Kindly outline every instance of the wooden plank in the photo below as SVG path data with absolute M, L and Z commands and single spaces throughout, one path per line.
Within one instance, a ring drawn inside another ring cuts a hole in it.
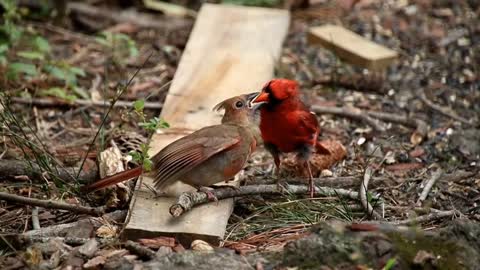
M 342 59 L 355 65 L 374 70 L 382 70 L 392 63 L 398 56 L 397 52 L 373 42 L 355 33 L 340 26 L 332 25 L 324 25 L 322 26 L 309 28 L 308 40 L 309 44 L 319 44 L 332 51 Z
M 232 96 L 257 90 L 273 76 L 274 66 L 280 55 L 283 41 L 287 33 L 290 19 L 288 11 L 272 9 L 208 4 L 204 4 L 200 11 L 175 75 L 160 116 L 174 128 L 166 130 L 167 133 L 154 135 L 151 142 L 150 156 L 152 156 L 169 143 L 193 130 L 206 126 L 220 123 L 221 115 L 211 110 L 219 102 Z M 130 219 L 124 230 L 124 237 L 131 239 L 164 235 L 174 236 L 187 245 L 195 239 L 202 239 L 216 245 L 224 236 L 228 219 L 233 209 L 233 200 L 225 200 L 204 205 L 196 208 L 178 218 L 172 218 L 168 211 L 175 198 L 169 197 L 153 198 L 153 193 L 141 183 L 152 186 L 152 178 L 144 175 L 137 185 L 130 209 Z M 175 194 L 194 189 L 186 185 L 179 184 L 168 191 Z M 238 184 L 235 180 L 234 185 Z

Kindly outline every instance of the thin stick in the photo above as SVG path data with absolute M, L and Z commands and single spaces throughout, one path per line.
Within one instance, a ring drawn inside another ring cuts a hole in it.
M 37 230 L 41 229 L 41 228 L 38 215 L 39 215 L 39 209 L 36 205 L 32 210 L 32 226 L 34 230 Z
M 12 202 L 26 205 L 37 206 L 49 209 L 60 209 L 70 211 L 75 213 L 84 214 L 95 216 L 99 216 L 105 213 L 105 207 L 97 207 L 95 208 L 68 204 L 50 200 L 42 200 L 24 197 L 3 192 L 0 192 L 0 200 Z
M 237 188 L 227 187 L 215 189 L 210 192 L 219 200 L 236 197 L 264 194 L 278 195 L 285 194 L 305 194 L 309 188 L 305 185 L 287 185 L 282 188 L 275 184 L 273 185 L 250 185 Z M 170 214 L 175 217 L 179 216 L 190 210 L 195 206 L 209 202 L 207 194 L 203 192 L 196 192 L 192 193 L 182 193 L 177 200 L 177 202 L 170 207 Z M 326 187 L 315 186 L 315 195 L 324 196 L 337 196 L 346 197 L 352 199 L 358 199 L 359 194 L 356 192 L 343 189 L 337 189 Z
M 426 199 L 429 193 L 433 186 L 443 175 L 443 170 L 439 168 L 433 173 L 432 174 L 431 178 L 428 180 L 418 200 L 417 201 L 417 206 L 421 206 L 423 201 Z
M 389 222 L 389 224 L 398 225 L 409 225 L 427 222 L 433 221 L 439 219 L 446 217 L 450 217 L 455 215 L 459 212 L 456 210 L 450 210 L 448 211 L 443 211 L 433 212 L 429 214 L 420 216 L 414 218 L 398 221 Z
M 50 98 L 35 98 L 35 99 L 16 97 L 12 97 L 11 100 L 16 103 L 47 107 L 52 107 L 67 106 L 72 107 L 83 106 L 106 107 L 111 107 L 111 101 L 97 101 L 78 99 L 72 102 L 68 102 L 63 100 Z M 117 100 L 113 105 L 114 109 L 119 107 L 124 108 L 134 108 L 133 102 L 127 101 Z M 160 110 L 163 106 L 163 104 L 156 102 L 144 102 L 144 108 L 147 109 Z
M 61 235 L 65 235 L 69 231 L 70 231 L 74 228 L 83 227 L 89 225 L 96 227 L 100 227 L 102 225 L 106 222 L 113 223 L 123 223 L 125 219 L 127 214 L 127 210 L 116 210 L 116 211 L 108 213 L 100 217 L 90 217 L 83 219 L 78 220 L 74 222 L 62 224 L 55 225 L 47 227 L 44 227 L 39 230 L 34 230 L 28 231 L 20 235 L 21 239 L 33 239 L 36 237 L 56 237 Z
M 125 242 L 125 248 L 131 252 L 146 258 L 151 259 L 155 258 L 156 253 L 150 249 L 140 244 L 130 240 L 129 240 Z
M 370 202 L 369 202 L 367 194 L 368 190 L 368 185 L 372 175 L 372 171 L 371 167 L 367 167 L 365 171 L 364 178 L 361 184 L 359 195 L 360 195 L 360 200 L 364 208 L 367 212 L 368 215 L 372 215 L 378 220 L 379 220 L 383 219 L 381 215 L 373 209 L 373 208 Z
M 326 106 L 320 106 L 316 105 L 311 107 L 311 110 L 316 113 L 321 113 L 338 115 L 349 118 L 362 121 L 371 126 L 375 130 L 383 133 L 386 129 L 382 126 L 374 119 L 360 110 L 355 108 L 338 107 Z
M 432 101 L 428 99 L 424 91 L 419 91 L 420 93 L 419 97 L 425 104 L 426 105 L 432 109 L 437 111 L 441 113 L 446 116 L 463 123 L 471 126 L 475 126 L 476 124 L 456 114 L 453 110 L 449 108 L 445 108 L 433 103 Z

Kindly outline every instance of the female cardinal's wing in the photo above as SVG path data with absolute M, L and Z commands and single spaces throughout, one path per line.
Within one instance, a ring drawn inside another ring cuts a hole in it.
M 174 142 L 163 149 L 152 158 L 154 165 L 155 176 L 154 183 L 156 189 L 160 189 L 167 185 L 172 183 L 179 177 L 216 154 L 236 145 L 240 143 L 241 139 L 237 130 L 227 126 L 221 125 L 201 129 Z

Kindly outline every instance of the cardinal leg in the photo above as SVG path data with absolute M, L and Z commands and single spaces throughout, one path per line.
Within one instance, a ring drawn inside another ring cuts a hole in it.
M 268 143 L 264 143 L 265 148 L 272 156 L 274 158 L 275 168 L 273 172 L 273 176 L 278 179 L 278 178 L 280 174 L 280 162 L 281 164 L 280 157 L 280 153 L 278 149 L 274 144 Z
M 302 145 L 298 150 L 297 158 L 299 162 L 301 162 L 304 168 L 306 168 L 308 176 L 309 186 L 308 191 L 312 199 L 314 197 L 315 189 L 313 179 L 313 175 L 311 170 L 310 157 L 313 150 L 311 145 Z

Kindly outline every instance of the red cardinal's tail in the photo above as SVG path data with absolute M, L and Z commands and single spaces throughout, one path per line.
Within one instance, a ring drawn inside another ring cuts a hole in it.
M 138 167 L 118 173 L 104 178 L 96 182 L 84 187 L 82 187 L 82 191 L 87 192 L 92 192 L 103 188 L 108 187 L 133 178 L 141 175 L 143 171 L 142 166 L 138 166 Z

